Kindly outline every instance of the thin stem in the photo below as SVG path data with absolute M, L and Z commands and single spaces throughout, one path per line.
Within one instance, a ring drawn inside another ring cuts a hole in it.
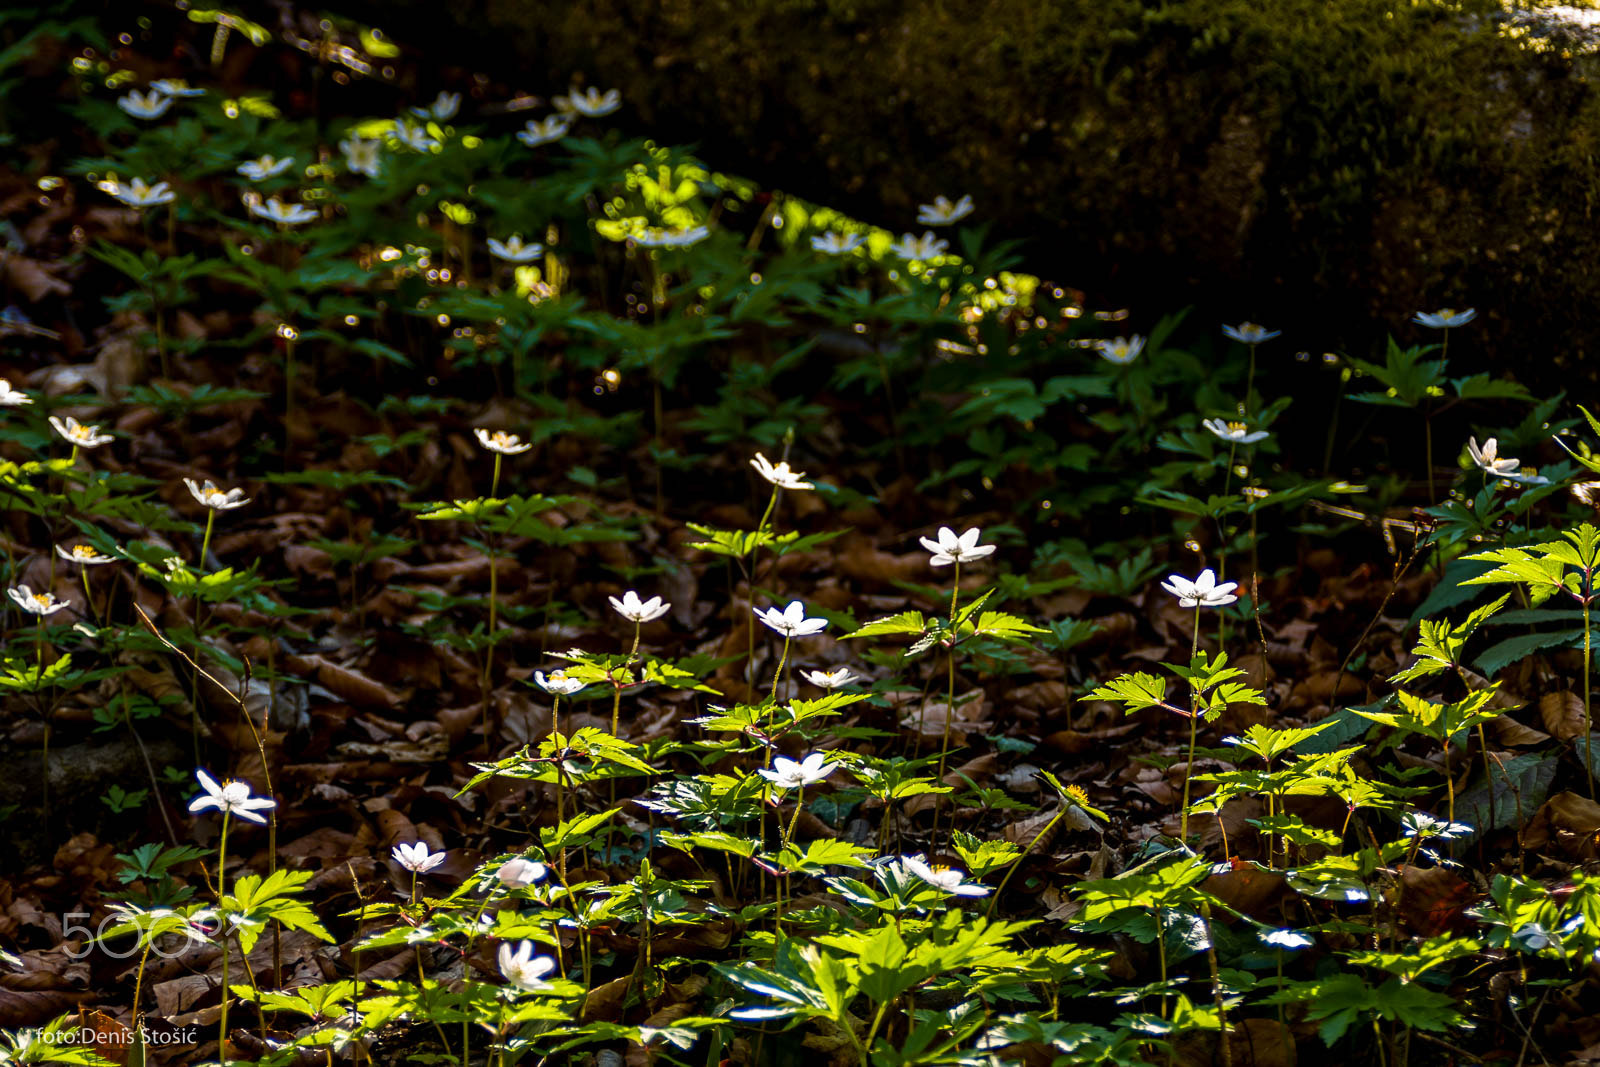
M 1219 1035 L 1221 1044 L 1223 1067 L 1233 1067 L 1233 1059 L 1229 1027 L 1227 1020 L 1225 999 L 1221 982 L 1213 929 L 1211 908 L 1208 901 L 1202 901 L 1201 906 L 1202 919 L 1205 925 L 1207 946 L 1206 950 L 1213 991 L 1214 1003 L 1219 1022 Z M 1255 349 L 1252 345 L 1252 356 Z
M 199 740 L 201 733 L 199 714 L 200 696 L 198 654 L 201 630 L 202 601 L 199 596 L 197 585 L 194 600 L 194 617 L 195 643 L 197 655 L 191 677 L 191 688 L 194 696 L 191 705 L 191 729 L 194 741 L 195 763 L 199 763 Z M 196 569 L 199 574 L 203 575 L 207 568 L 206 562 L 217 509 L 208 507 L 206 525 Z
M 1596 788 L 1592 745 L 1593 735 L 1591 712 L 1591 692 L 1590 675 L 1592 654 L 1591 643 L 1591 602 L 1593 598 L 1593 574 L 1586 569 L 1585 574 L 1583 686 L 1586 775 L 1592 800 L 1596 797 Z
M 1447 730 L 1444 738 L 1443 755 L 1447 787 L 1448 805 L 1448 819 L 1452 824 L 1455 820 L 1455 814 L 1454 810 L 1455 798 L 1453 775 L 1450 756 L 1451 739 Z
M 1197 739 L 1197 727 L 1199 715 L 1198 700 L 1198 693 L 1191 677 L 1190 686 L 1190 731 L 1188 757 L 1185 766 L 1182 805 L 1180 820 L 1180 841 L 1186 844 L 1190 797 L 1191 779 Z M 1190 661 L 1191 667 L 1197 655 L 1198 645 L 1200 606 L 1195 607 L 1195 616 Z
M 991 897 L 985 917 L 991 917 L 1008 883 L 1026 858 L 1038 844 L 1042 840 L 1049 834 L 1056 824 L 1070 808 L 1064 801 L 1061 809 L 1039 832 L 1024 850 L 1012 863 L 1007 873 Z
M 784 832 L 783 839 L 783 847 L 788 848 L 792 843 L 799 816 L 803 807 L 804 791 L 803 784 L 797 792 L 795 809 L 788 826 Z
M 285 382 L 285 465 L 287 466 L 289 454 L 292 447 L 292 424 L 294 413 L 295 340 L 292 335 L 285 338 L 286 349 Z
M 1256 344 L 1248 345 L 1249 353 L 1249 365 L 1246 389 L 1243 399 L 1238 408 L 1239 416 L 1245 416 L 1249 407 L 1250 397 L 1253 390 L 1253 383 L 1256 367 Z
M 229 969 L 230 953 L 228 936 L 229 925 L 225 902 L 226 869 L 226 846 L 231 812 L 224 806 L 219 843 L 218 872 L 217 888 L 222 939 L 221 998 L 219 1024 L 218 1058 L 221 1063 L 227 1064 L 227 1023 L 229 988 Z

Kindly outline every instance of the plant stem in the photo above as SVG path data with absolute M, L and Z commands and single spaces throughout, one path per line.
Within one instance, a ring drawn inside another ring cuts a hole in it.
M 774 673 L 771 692 L 768 700 L 769 712 L 775 711 L 778 700 L 779 687 L 782 675 L 787 662 L 792 636 L 786 633 L 779 663 Z M 772 715 L 769 714 L 763 727 L 770 741 Z M 765 765 L 770 767 L 772 755 L 770 742 L 766 747 Z
M 1023 851 L 1012 863 L 1004 878 L 991 896 L 989 906 L 986 912 L 986 917 L 991 917 L 1005 888 L 1022 863 L 1032 851 L 1050 832 L 1056 824 L 1066 813 L 1068 806 L 1063 802 L 1062 807 L 1052 819 L 1044 826 Z
M 217 889 L 222 940 L 221 998 L 219 1020 L 219 1040 L 218 1054 L 219 1062 L 225 1065 L 227 1061 L 227 1024 L 229 985 L 229 965 L 230 957 L 228 920 L 225 898 L 226 875 L 225 871 L 227 837 L 231 812 L 224 806 L 219 842 Z
M 1187 831 L 1190 796 L 1191 779 L 1197 739 L 1197 725 L 1200 712 L 1198 705 L 1198 692 L 1191 677 L 1190 684 L 1190 732 L 1188 753 L 1184 777 L 1182 805 L 1180 820 L 1180 842 L 1187 845 Z M 1190 661 L 1191 669 L 1197 654 L 1200 623 L 1200 608 L 1196 605 Z
M 1238 412 L 1241 417 L 1245 416 L 1249 408 L 1250 398 L 1253 388 L 1253 383 L 1256 367 L 1256 344 L 1248 345 L 1249 353 L 1249 364 L 1246 389 L 1241 403 L 1238 408 Z
M 1592 745 L 1593 735 L 1591 712 L 1591 692 L 1590 675 L 1592 654 L 1591 641 L 1591 604 L 1593 597 L 1593 574 L 1585 569 L 1584 629 L 1583 693 L 1584 701 L 1585 767 L 1591 800 L 1596 797 L 1596 788 Z

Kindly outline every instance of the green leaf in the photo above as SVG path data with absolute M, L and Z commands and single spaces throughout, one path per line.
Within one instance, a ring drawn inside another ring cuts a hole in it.
M 983 612 L 978 619 L 972 636 L 989 636 L 1005 641 L 1025 641 L 1029 635 L 1047 633 L 1045 629 L 1035 626 L 1016 616 L 1000 612 Z
M 1583 630 L 1566 630 L 1518 635 L 1501 641 L 1482 652 L 1474 662 L 1474 667 L 1486 677 L 1491 678 L 1504 668 L 1521 660 L 1532 654 L 1546 649 L 1582 646 Z
M 910 610 L 898 614 L 869 622 L 845 636 L 849 638 L 869 637 L 890 634 L 913 634 L 922 635 L 927 627 L 927 622 L 920 611 Z
M 1459 795 L 1456 802 L 1456 820 L 1474 827 L 1472 832 L 1457 841 L 1470 841 L 1487 831 L 1520 827 L 1522 818 L 1529 817 L 1545 803 L 1559 765 L 1559 755 L 1527 753 L 1502 761 L 1492 761 L 1491 781 Z M 1494 817 L 1490 819 L 1491 805 Z
M 883 925 L 862 943 L 858 959 L 862 974 L 860 985 L 861 991 L 879 1003 L 887 1003 L 917 984 L 923 976 L 920 968 L 906 966 L 908 951 L 907 945 L 893 926 Z
M 865 858 L 874 850 L 840 839 L 819 838 L 808 842 L 803 853 L 793 844 L 786 847 L 777 857 L 777 864 L 792 873 L 821 874 L 830 866 L 843 866 L 857 868 L 866 866 Z
M 310 880 L 314 872 L 280 869 L 264 878 L 254 874 L 242 876 L 235 882 L 231 893 L 224 895 L 221 903 L 224 914 L 236 923 L 236 934 L 242 951 L 250 953 L 268 921 L 275 921 L 288 928 L 302 930 L 330 943 L 335 939 L 323 928 L 316 914 L 307 903 L 298 898 L 304 883 Z
M 1154 706 L 1168 706 L 1165 702 L 1167 681 L 1159 676 L 1141 672 L 1121 676 L 1087 694 L 1086 699 L 1108 700 L 1123 703 L 1128 714 Z

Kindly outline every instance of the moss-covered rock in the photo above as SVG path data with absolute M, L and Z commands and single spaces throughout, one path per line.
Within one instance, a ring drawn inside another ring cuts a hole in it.
M 1518 36 L 1495 0 L 937 0 L 914 4 L 876 0 L 466 0 L 448 5 L 390 0 L 368 13 L 400 39 L 484 67 L 534 90 L 562 88 L 569 78 L 621 89 L 634 115 L 657 136 L 696 141 L 720 165 L 891 226 L 913 228 L 916 204 L 936 194 L 970 192 L 1001 234 L 1033 237 L 1029 260 L 1057 278 L 1153 314 L 1196 299 L 1216 312 L 1298 327 L 1303 345 L 1360 344 L 1424 307 L 1476 304 L 1483 314 L 1473 337 L 1493 352 L 1572 363 L 1600 343 L 1594 209 L 1600 102 L 1578 63 L 1546 39 Z M 454 42 L 438 26 L 442 17 L 456 26 Z

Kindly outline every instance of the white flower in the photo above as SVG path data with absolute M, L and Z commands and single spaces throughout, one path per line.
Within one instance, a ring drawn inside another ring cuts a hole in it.
M 117 100 L 118 107 L 131 116 L 142 119 L 155 119 L 161 117 L 172 105 L 173 97 L 153 88 L 150 92 L 144 94 L 135 89 Z
M 792 601 L 781 611 L 775 607 L 764 609 L 752 609 L 757 618 L 765 625 L 787 638 L 808 636 L 822 631 L 828 624 L 824 618 L 806 618 L 804 605 L 799 600 Z
M 547 676 L 542 672 L 535 671 L 533 675 L 535 683 L 547 692 L 557 696 L 574 694 L 583 689 L 587 683 L 569 676 L 563 671 L 558 670 Z
M 1257 324 L 1247 321 L 1235 326 L 1223 325 L 1222 332 L 1229 338 L 1248 345 L 1255 345 L 1274 338 L 1280 335 L 1281 331 L 1269 330 Z
M 431 105 L 427 107 L 414 107 L 410 109 L 413 114 L 421 118 L 431 118 L 441 122 L 449 121 L 457 114 L 462 96 L 458 93 L 440 91 Z
M 22 584 L 14 588 L 9 588 L 7 592 L 11 599 L 25 612 L 43 617 L 69 606 L 69 602 L 57 600 L 52 592 L 34 593 L 28 585 Z
M 1586 481 L 1570 486 L 1569 491 L 1576 500 L 1585 505 L 1593 507 L 1600 504 L 1600 481 Z M 0 379 L 0 385 L 5 384 Z
M 52 414 L 48 420 L 58 433 L 75 446 L 92 449 L 113 440 L 112 435 L 99 433 L 99 426 L 80 424 L 75 418 L 68 416 L 64 420 Z
M 511 984 L 524 991 L 535 991 L 548 988 L 548 983 L 541 979 L 556 969 L 556 961 L 548 956 L 535 956 L 535 943 L 521 940 L 514 948 L 511 943 L 502 943 L 499 948 L 497 958 L 500 971 Z
M 804 480 L 804 473 L 793 470 L 786 460 L 774 465 L 759 451 L 750 463 L 764 479 L 773 485 L 792 490 L 808 490 L 814 488 L 813 484 Z
M 488 246 L 492 255 L 509 262 L 520 263 L 530 262 L 544 253 L 543 245 L 536 243 L 524 244 L 520 234 L 514 234 L 503 243 L 493 238 L 488 239 Z
M 1271 435 L 1266 431 L 1249 431 L 1245 423 L 1237 421 L 1226 422 L 1219 418 L 1204 420 L 1202 425 L 1219 438 L 1237 444 L 1251 444 L 1266 438 Z
M 410 844 L 396 844 L 392 850 L 392 856 L 403 868 L 414 873 L 427 873 L 443 862 L 446 857 L 446 852 L 431 853 L 427 845 L 421 841 Z
M 1261 935 L 1262 941 L 1272 947 L 1294 951 L 1308 947 L 1313 944 L 1313 939 L 1302 932 L 1290 929 L 1275 929 Z
M 1196 608 L 1209 606 L 1218 607 L 1235 602 L 1239 598 L 1232 591 L 1238 587 L 1236 582 L 1217 583 L 1215 573 L 1208 567 L 1193 581 L 1174 573 L 1161 586 L 1172 594 L 1180 598 L 1180 606 L 1187 608 Z
M 972 213 L 974 207 L 971 195 L 964 195 L 957 201 L 953 202 L 943 195 L 938 195 L 932 203 L 919 205 L 918 223 L 928 225 L 945 225 L 953 223 Z
M 889 251 L 898 257 L 909 260 L 925 260 L 944 254 L 948 246 L 948 241 L 936 238 L 932 231 L 925 231 L 920 238 L 909 233 L 903 234 L 896 242 L 891 245 Z
M 184 478 L 183 481 L 197 502 L 205 507 L 220 511 L 236 509 L 249 503 L 249 499 L 245 497 L 242 489 L 236 488 L 224 492 L 208 479 L 201 485 L 191 478 Z
M 439 145 L 438 141 L 429 136 L 424 128 L 405 121 L 397 121 L 392 132 L 399 143 L 420 153 L 430 153 Z
M 621 105 L 621 95 L 619 90 L 613 89 L 602 92 L 592 86 L 581 91 L 574 86 L 566 96 L 555 96 L 553 103 L 560 112 L 574 112 L 590 118 L 598 118 L 618 110 Z
M 516 134 L 517 138 L 528 147 L 535 147 L 556 141 L 566 136 L 570 129 L 571 117 L 564 115 L 552 115 L 543 120 L 527 120 L 524 129 Z
M 1417 312 L 1411 321 L 1417 324 L 1434 328 L 1446 329 L 1464 325 L 1476 317 L 1476 309 L 1469 308 L 1459 312 L 1452 308 L 1442 308 L 1435 312 L 1429 313 Z
M 170 97 L 196 97 L 205 95 L 206 89 L 189 87 L 184 79 L 161 79 L 151 83 L 151 89 L 155 91 Z
M 905 868 L 922 880 L 946 893 L 962 896 L 986 896 L 990 891 L 988 887 L 963 881 L 965 873 L 957 869 L 940 866 L 931 868 L 920 856 L 904 857 L 901 862 Z
M 837 765 L 825 763 L 825 754 L 820 752 L 809 755 L 799 762 L 782 757 L 776 757 L 773 769 L 761 768 L 756 772 L 782 789 L 801 788 L 823 780 L 836 769 Z
M 25 392 L 13 388 L 8 380 L 0 377 L 0 407 L 19 406 L 29 405 L 33 403 L 33 398 Z
M 376 139 L 369 139 L 353 135 L 339 142 L 338 146 L 342 153 L 348 170 L 353 173 L 360 173 L 370 178 L 378 178 L 382 143 Z
M 524 857 L 518 856 L 507 861 L 497 869 L 495 876 L 502 884 L 509 888 L 524 888 L 531 885 L 545 877 L 547 869 L 544 864 L 529 860 Z
M 1469 437 L 1468 452 L 1474 463 L 1481 469 L 1490 474 L 1500 477 L 1510 477 L 1520 464 L 1519 460 L 1512 458 L 1499 458 L 1496 438 L 1489 438 L 1480 448 L 1474 437 Z
M 490 431 L 477 427 L 474 431 L 482 447 L 490 451 L 506 455 L 512 455 L 527 451 L 533 447 L 532 442 L 523 442 L 518 435 L 508 433 L 504 431 Z
M 849 667 L 842 667 L 832 671 L 813 670 L 802 672 L 803 676 L 814 685 L 829 690 L 839 688 L 857 680 L 857 677 Z
M 1134 335 L 1130 337 L 1119 337 L 1112 339 L 1098 339 L 1093 344 L 1103 359 L 1114 364 L 1123 365 L 1131 363 L 1142 352 L 1146 339 L 1141 335 Z
M 816 251 L 836 255 L 850 253 L 865 244 L 865 239 L 862 235 L 853 233 L 842 235 L 837 234 L 830 230 L 818 236 L 812 236 L 810 240 L 812 249 Z
M 300 204 L 285 205 L 276 196 L 264 202 L 253 201 L 248 204 L 250 213 L 281 225 L 297 225 L 312 221 L 318 217 L 315 211 Z
M 273 799 L 251 797 L 249 784 L 242 781 L 227 781 L 220 785 L 204 770 L 196 770 L 197 780 L 205 792 L 190 803 L 188 811 L 197 812 L 214 807 L 226 814 L 230 814 L 264 825 L 268 820 L 256 812 L 273 808 L 277 805 Z
M 681 230 L 670 230 L 655 228 L 649 228 L 631 237 L 635 244 L 644 247 L 663 247 L 670 248 L 687 247 L 699 242 L 709 235 L 709 229 L 701 225 Z
M 1531 487 L 1549 484 L 1549 478 L 1533 473 L 1531 469 L 1526 469 L 1500 476 L 1503 480 Z
M 1422 812 L 1411 812 L 1402 818 L 1402 828 L 1405 836 L 1409 837 L 1416 836 L 1424 838 L 1436 837 L 1446 839 L 1471 833 L 1474 829 L 1471 825 L 1437 818 Z
M 664 603 L 659 596 L 653 596 L 647 601 L 641 601 L 636 591 L 628 590 L 620 600 L 613 596 L 607 598 L 615 610 L 626 619 L 638 623 L 650 622 L 666 614 L 671 607 L 671 603 Z
M 293 157 L 278 158 L 268 154 L 240 164 L 236 169 L 238 174 L 257 182 L 280 175 L 293 166 L 295 161 Z
M 79 544 L 74 546 L 69 550 L 60 545 L 55 545 L 55 552 L 62 559 L 82 565 L 95 565 L 113 562 L 113 557 L 100 554 L 92 547 L 86 544 Z
M 134 178 L 128 186 L 123 186 L 113 178 L 99 183 L 101 189 L 130 207 L 142 209 L 173 201 L 175 197 L 167 182 L 163 181 L 148 186 L 141 178 Z
M 986 557 L 995 551 L 995 545 L 977 545 L 981 532 L 979 528 L 971 528 L 959 536 L 949 527 L 941 527 L 938 532 L 938 541 L 925 537 L 919 538 L 920 543 L 932 554 L 931 565 L 940 566 Z

